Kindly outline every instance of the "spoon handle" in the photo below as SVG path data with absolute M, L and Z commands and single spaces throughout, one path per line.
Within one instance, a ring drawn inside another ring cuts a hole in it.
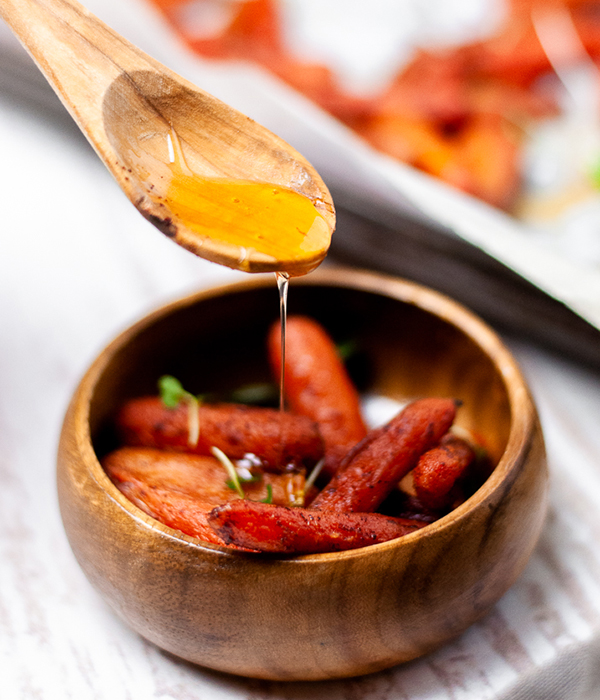
M 0 0 L 0 14 L 28 51 L 133 205 L 153 224 L 180 245 L 209 260 L 252 272 L 281 270 L 300 275 L 314 268 L 325 257 L 336 222 L 330 194 L 316 171 L 297 151 L 260 125 L 184 79 L 149 56 L 108 27 L 75 0 Z M 274 217 L 275 205 L 281 213 Z
M 69 112 L 99 153 L 105 158 L 106 141 L 101 108 L 105 92 L 118 76 L 137 70 L 157 70 L 159 64 L 136 47 L 130 44 L 75 0 L 0 0 L 0 14 L 34 60 Z

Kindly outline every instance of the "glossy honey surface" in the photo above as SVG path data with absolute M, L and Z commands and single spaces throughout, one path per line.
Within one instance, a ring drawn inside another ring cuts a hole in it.
M 165 201 L 176 222 L 182 224 L 199 238 L 216 240 L 240 247 L 239 269 L 245 269 L 244 262 L 254 251 L 279 260 L 315 261 L 315 266 L 323 258 L 329 245 L 330 233 L 328 225 L 308 198 L 288 188 L 270 184 L 257 182 L 202 178 L 174 167 Z

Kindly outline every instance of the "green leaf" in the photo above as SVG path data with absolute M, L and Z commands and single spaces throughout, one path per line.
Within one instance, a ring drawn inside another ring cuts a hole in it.
M 358 342 L 354 339 L 350 339 L 340 343 L 336 345 L 336 349 L 339 356 L 343 361 L 347 360 L 357 353 L 358 349 Z
M 258 474 L 259 475 L 253 475 L 249 477 L 241 476 L 243 475 L 238 474 L 238 480 L 240 484 L 256 483 L 262 480 L 262 475 Z M 225 483 L 230 489 L 235 490 L 237 489 L 236 485 L 232 479 L 228 479 Z
M 232 402 L 245 404 L 256 405 L 275 403 L 279 396 L 279 389 L 272 384 L 268 383 L 254 383 L 241 386 L 231 392 L 230 399 Z
M 589 170 L 589 175 L 593 185 L 598 189 L 600 189 L 600 160 Z
M 174 377 L 170 375 L 164 375 L 159 378 L 158 383 L 159 394 L 162 401 L 167 408 L 175 408 L 179 403 L 188 393 L 184 389 L 181 383 Z
M 265 499 L 261 499 L 260 502 L 264 503 L 271 504 L 273 500 L 273 493 L 271 484 L 267 484 L 266 489 L 267 487 L 267 495 Z

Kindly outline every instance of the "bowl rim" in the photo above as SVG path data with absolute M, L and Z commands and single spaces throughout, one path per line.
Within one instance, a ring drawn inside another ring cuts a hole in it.
M 493 497 L 519 465 L 518 456 L 526 452 L 534 431 L 537 415 L 527 384 L 515 359 L 494 330 L 484 321 L 460 303 L 441 293 L 415 282 L 381 273 L 340 266 L 326 266 L 304 277 L 295 278 L 292 285 L 342 287 L 387 297 L 421 309 L 445 321 L 467 336 L 490 358 L 497 369 L 504 385 L 510 409 L 510 427 L 506 446 L 494 470 L 481 487 L 462 504 L 436 521 L 421 529 L 399 538 L 355 549 L 323 553 L 296 555 L 279 555 L 243 552 L 208 543 L 175 530 L 148 515 L 125 497 L 115 486 L 104 471 L 93 447 L 89 422 L 91 401 L 97 382 L 116 353 L 130 340 L 172 312 L 218 297 L 275 285 L 272 273 L 253 275 L 249 278 L 212 286 L 183 296 L 163 304 L 143 316 L 120 332 L 96 357 L 83 376 L 71 400 L 77 448 L 90 476 L 114 504 L 139 523 L 184 546 L 207 553 L 237 559 L 266 559 L 287 562 L 319 562 L 368 556 L 374 550 L 382 551 L 432 537 L 464 518 L 467 514 Z

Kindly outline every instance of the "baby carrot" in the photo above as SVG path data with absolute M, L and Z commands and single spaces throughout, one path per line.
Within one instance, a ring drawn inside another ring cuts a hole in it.
M 434 510 L 441 510 L 452 505 L 454 487 L 456 482 L 464 473 L 475 458 L 475 453 L 469 444 L 464 440 L 452 434 L 447 434 L 442 440 L 438 446 L 424 453 L 420 458 L 417 465 L 412 472 L 414 489 L 419 500 L 426 508 Z
M 226 543 L 253 550 L 271 553 L 300 554 L 330 552 L 358 548 L 397 538 L 423 527 L 425 523 L 386 516 L 375 513 L 346 513 L 319 511 L 301 508 L 290 508 L 244 500 L 239 500 L 215 508 L 208 514 L 208 523 Z
M 325 462 L 323 473 L 327 476 L 332 476 L 346 452 L 354 445 L 365 437 L 367 430 L 361 414 L 359 396 L 331 339 L 323 327 L 312 319 L 302 316 L 288 316 L 286 331 L 284 392 L 288 406 L 293 413 L 306 416 L 317 422 L 325 443 Z M 267 341 L 269 358 L 275 377 L 279 380 L 281 369 L 281 328 L 278 322 L 271 328 Z
M 240 459 L 247 453 L 256 454 L 268 469 L 283 470 L 289 465 L 310 469 L 323 456 L 323 440 L 315 423 L 308 418 L 280 412 L 276 409 L 259 408 L 233 404 L 217 404 L 192 407 L 182 402 L 175 408 L 166 408 L 158 397 L 143 397 L 129 400 L 117 414 L 116 424 L 122 444 L 150 447 L 209 455 L 212 447 L 217 447 L 231 459 Z M 199 419 L 199 436 L 194 446 L 189 444 L 188 410 L 197 410 Z
M 102 461 L 103 467 L 115 484 L 136 480 L 149 489 L 159 489 L 175 491 L 207 503 L 212 507 L 240 497 L 229 480 L 229 475 L 221 463 L 215 457 L 173 452 L 167 452 L 155 448 L 135 447 L 122 447 L 105 456 Z M 241 481 L 244 494 L 247 498 L 258 500 L 268 499 L 277 504 L 286 505 L 295 505 L 302 500 L 305 483 L 304 473 L 287 472 L 282 474 L 258 471 L 253 481 Z
M 456 401 L 444 398 L 428 398 L 412 402 L 386 425 L 371 432 L 364 441 L 351 450 L 333 478 L 311 504 L 311 508 L 349 512 L 370 512 L 375 510 L 403 477 L 415 466 L 421 454 L 435 446 L 453 423 L 456 411 Z

